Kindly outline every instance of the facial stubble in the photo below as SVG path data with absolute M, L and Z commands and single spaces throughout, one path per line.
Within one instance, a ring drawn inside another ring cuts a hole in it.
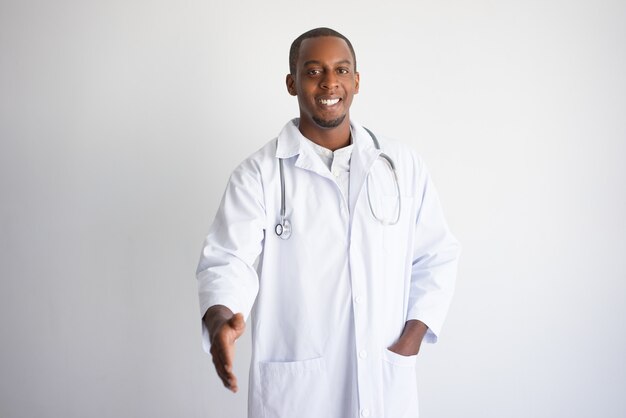
M 335 119 L 330 120 L 326 120 L 313 116 L 312 118 L 315 123 L 319 126 L 323 128 L 334 128 L 340 125 L 344 120 L 346 116 L 345 114 Z

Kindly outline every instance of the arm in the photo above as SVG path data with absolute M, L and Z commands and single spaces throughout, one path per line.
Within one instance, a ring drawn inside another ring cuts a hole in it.
M 254 267 L 254 262 L 262 250 L 265 220 L 265 210 L 260 175 L 256 166 L 248 159 L 235 170 L 231 176 L 214 221 L 205 240 L 197 272 L 200 307 L 203 316 L 202 325 L 204 350 L 211 354 L 218 375 L 226 387 L 235 392 L 237 388 L 237 382 L 232 370 L 235 340 L 241 336 L 245 327 L 245 319 L 249 314 L 257 294 L 259 285 L 257 272 Z
M 415 354 L 419 348 L 419 343 L 406 344 L 403 339 L 418 340 L 424 340 L 432 343 L 436 342 L 449 307 L 454 290 L 460 247 L 459 243 L 450 231 L 444 217 L 437 193 L 428 173 L 419 158 L 416 163 L 421 167 L 418 185 L 418 195 L 422 198 L 417 215 L 413 247 L 413 257 L 406 326 L 402 336 L 399 341 L 404 346 L 411 345 Z M 412 319 L 421 322 L 422 326 L 411 325 Z

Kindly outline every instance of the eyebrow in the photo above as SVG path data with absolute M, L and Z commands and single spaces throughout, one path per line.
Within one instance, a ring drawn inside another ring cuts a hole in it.
M 314 64 L 322 64 L 320 61 L 316 60 L 308 60 L 302 65 L 305 66 L 306 66 Z M 352 65 L 352 63 L 350 60 L 344 59 L 346 60 L 342 60 L 335 63 L 333 64 L 336 65 L 345 64 Z

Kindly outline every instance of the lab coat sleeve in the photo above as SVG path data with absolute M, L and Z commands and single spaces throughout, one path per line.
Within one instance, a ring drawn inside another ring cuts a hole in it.
M 417 198 L 421 200 L 417 213 L 413 247 L 412 269 L 408 305 L 407 320 L 416 319 L 425 323 L 429 327 L 424 342 L 436 343 L 453 295 L 457 271 L 458 258 L 460 254 L 460 244 L 452 234 L 445 220 L 438 196 L 429 174 L 422 162 L 418 159 L 420 170 Z
M 257 258 L 261 252 L 264 238 L 265 212 L 262 183 L 259 169 L 253 161 L 247 160 L 232 173 L 213 223 L 205 240 L 196 274 L 198 282 L 198 290 L 201 316 L 203 316 L 210 307 L 216 305 L 224 305 L 234 313 L 241 312 L 247 321 L 259 288 L 258 275 L 254 265 Z M 208 354 L 210 345 L 207 328 L 202 321 L 203 348 Z

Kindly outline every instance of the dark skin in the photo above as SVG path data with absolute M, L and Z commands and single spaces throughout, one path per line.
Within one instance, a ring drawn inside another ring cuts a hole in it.
M 302 40 L 294 74 L 287 74 L 286 79 L 287 91 L 293 96 L 297 96 L 300 110 L 300 118 L 299 129 L 302 134 L 313 142 L 333 151 L 346 146 L 350 144 L 350 129 L 349 110 L 354 94 L 358 94 L 360 77 L 359 73 L 355 71 L 354 60 L 347 44 L 340 38 L 327 36 Z M 323 103 L 329 100 L 338 102 L 333 104 Z M 332 123 L 341 120 L 337 125 Z
M 218 375 L 226 388 L 230 389 L 235 394 L 238 390 L 237 379 L 233 372 L 233 364 L 235 352 L 235 342 L 243 333 L 245 329 L 245 322 L 241 313 L 234 314 L 229 308 L 221 305 L 216 305 L 209 308 L 205 314 L 203 320 L 209 332 L 209 339 L 211 343 L 210 353 Z
M 350 145 L 350 129 L 349 110 L 353 97 L 359 90 L 359 74 L 355 71 L 354 60 L 346 42 L 340 38 L 328 36 L 306 39 L 302 42 L 295 73 L 286 76 L 287 91 L 293 96 L 297 96 L 300 110 L 299 130 L 306 138 L 332 151 Z M 242 313 L 234 313 L 225 306 L 215 305 L 208 309 L 203 318 L 205 324 L 209 332 L 212 359 L 217 372 L 225 387 L 234 392 L 238 391 L 237 379 L 233 372 L 233 364 L 235 353 L 235 342 L 243 333 L 246 328 Z M 417 355 L 428 328 L 424 323 L 418 320 L 408 320 L 405 325 L 402 335 L 387 349 L 403 356 Z

